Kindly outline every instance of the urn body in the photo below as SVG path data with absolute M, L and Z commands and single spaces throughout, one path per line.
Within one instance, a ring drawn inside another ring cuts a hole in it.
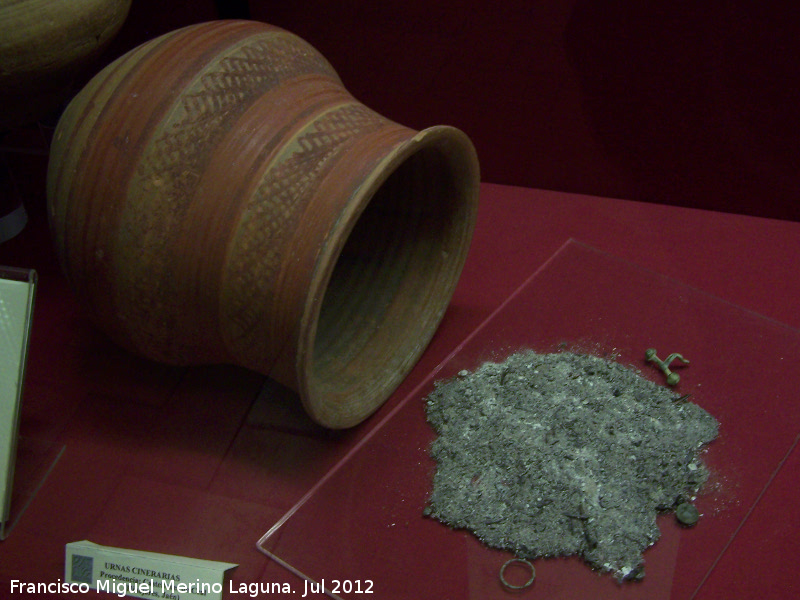
M 149 358 L 173 364 L 235 363 L 260 372 L 296 390 L 311 418 L 334 429 L 357 424 L 380 406 L 413 367 L 440 322 L 462 269 L 476 216 L 479 177 L 476 153 L 465 133 L 442 125 L 418 132 L 392 122 L 358 102 L 346 91 L 331 65 L 305 41 L 277 27 L 246 21 L 220 21 L 191 26 L 159 37 L 129 52 L 98 74 L 70 103 L 55 132 L 48 175 L 49 215 L 59 257 L 70 282 L 96 322 L 118 343 Z

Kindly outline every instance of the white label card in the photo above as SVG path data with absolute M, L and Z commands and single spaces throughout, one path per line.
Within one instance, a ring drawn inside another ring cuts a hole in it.
M 234 564 L 104 546 L 87 541 L 80 541 L 66 544 L 65 582 L 117 595 L 151 599 L 178 598 L 182 600 L 208 600 L 221 599 L 224 589 L 225 572 L 239 565 Z
M 0 538 L 4 537 L 2 533 L 9 516 L 17 442 L 20 408 L 35 290 L 36 276 L 35 271 L 4 268 L 0 267 Z

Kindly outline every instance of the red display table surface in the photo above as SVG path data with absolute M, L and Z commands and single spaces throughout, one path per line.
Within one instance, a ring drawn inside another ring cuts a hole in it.
M 384 407 L 363 425 L 348 432 L 329 433 L 308 422 L 292 395 L 269 385 L 258 375 L 230 367 L 169 368 L 137 359 L 114 347 L 85 320 L 58 271 L 42 217 L 33 210 L 30 228 L 0 248 L 0 264 L 38 269 L 40 277 L 21 429 L 32 450 L 21 459 L 34 462 L 47 453 L 35 449 L 64 446 L 64 451 L 7 540 L 0 544 L 0 597 L 8 595 L 10 579 L 43 583 L 63 577 L 64 543 L 85 539 L 103 544 L 238 563 L 232 582 L 289 582 L 301 594 L 303 582 L 256 550 L 255 542 L 344 457 L 425 382 L 483 324 L 501 315 L 506 302 L 572 238 L 615 260 L 636 265 L 718 301 L 767 317 L 768 327 L 792 337 L 800 326 L 796 305 L 800 292 L 800 224 L 633 202 L 484 184 L 478 226 L 464 273 L 443 324 L 417 367 Z M 785 447 L 760 483 L 743 476 L 736 497 L 746 499 L 739 521 L 714 556 L 702 556 L 695 587 L 673 586 L 661 592 L 671 598 L 787 597 L 800 586 L 795 563 L 800 547 L 796 535 L 800 520 L 793 508 L 793 485 L 800 471 L 796 427 L 797 411 L 782 417 Z M 755 402 L 767 413 L 771 406 L 767 398 L 732 396 L 730 402 L 746 403 L 740 411 L 727 407 L 726 419 L 747 419 Z M 612 298 L 629 303 L 634 314 L 641 299 L 633 280 L 628 290 L 616 288 Z M 757 455 L 766 443 L 763 432 L 754 432 L 740 451 Z M 535 584 L 523 597 L 545 597 Z M 321 515 L 320 531 L 332 517 Z M 552 297 L 555 313 L 562 298 Z M 376 484 L 386 475 L 374 472 Z

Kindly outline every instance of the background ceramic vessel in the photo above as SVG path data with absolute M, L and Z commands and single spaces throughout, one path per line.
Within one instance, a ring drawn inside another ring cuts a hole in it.
M 98 324 L 117 342 L 148 357 L 173 364 L 234 363 L 259 371 L 296 390 L 311 418 L 329 427 L 347 427 L 360 422 L 380 406 L 413 367 L 440 322 L 462 269 L 476 217 L 479 174 L 474 147 L 462 132 L 443 125 L 417 132 L 387 120 L 354 100 L 326 60 L 298 36 L 266 24 L 244 21 L 219 21 L 192 26 L 164 35 L 133 50 L 100 72 L 70 104 L 55 132 L 48 175 L 49 214 L 59 256 L 68 278 Z
M 0 0 L 0 131 L 10 129 L 39 119 L 67 99 L 69 86 L 76 73 L 105 48 L 122 25 L 127 15 L 132 0 Z

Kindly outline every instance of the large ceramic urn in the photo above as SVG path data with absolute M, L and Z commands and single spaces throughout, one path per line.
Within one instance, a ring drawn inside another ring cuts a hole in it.
M 258 371 L 296 390 L 311 418 L 336 429 L 357 424 L 377 409 L 410 371 L 432 337 L 451 298 L 469 246 L 477 209 L 478 165 L 473 146 L 463 132 L 443 125 L 416 132 L 377 114 L 351 97 L 328 62 L 305 41 L 277 27 L 248 21 L 217 21 L 183 28 L 138 47 L 100 72 L 70 104 L 55 131 L 48 177 L 49 218 L 64 271 L 88 312 L 113 339 L 136 353 L 171 364 L 233 363 Z
M 105 48 L 122 25 L 127 15 L 132 0 L 0 0 L 0 132 L 27 124 L 44 116 L 67 98 L 71 80 Z

